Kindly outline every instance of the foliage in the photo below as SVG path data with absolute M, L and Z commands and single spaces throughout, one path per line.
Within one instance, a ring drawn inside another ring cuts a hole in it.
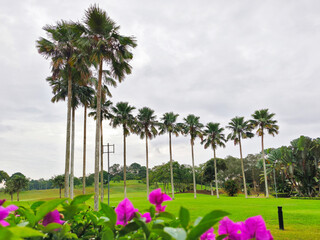
M 224 188 L 228 195 L 231 196 L 235 196 L 240 189 L 239 188 L 238 184 L 233 180 L 229 180 L 224 183 Z

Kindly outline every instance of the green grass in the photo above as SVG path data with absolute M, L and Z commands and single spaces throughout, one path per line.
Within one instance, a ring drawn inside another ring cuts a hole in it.
M 320 230 L 319 226 L 320 220 L 320 200 L 281 199 L 272 198 L 268 199 L 260 198 L 252 198 L 246 199 L 241 195 L 237 197 L 230 197 L 222 195 L 219 200 L 214 196 L 199 194 L 195 200 L 192 193 L 186 193 L 184 194 L 175 194 L 175 200 L 167 203 L 167 210 L 177 215 L 179 210 L 180 206 L 184 206 L 190 210 L 192 220 L 194 220 L 199 216 L 203 216 L 210 211 L 217 209 L 225 210 L 230 213 L 230 218 L 235 221 L 242 221 L 251 216 L 262 215 L 266 222 L 268 230 L 270 229 L 275 239 L 320 239 Z M 140 211 L 147 209 L 151 205 L 148 201 L 144 185 L 135 181 L 128 181 L 128 189 L 127 196 Z M 51 190 L 31 191 L 22 192 L 20 195 L 21 202 L 13 202 L 18 205 L 28 205 L 37 200 L 44 199 L 48 200 L 58 197 L 59 192 L 56 188 Z M 111 183 L 111 193 L 110 204 L 116 206 L 123 198 L 123 183 Z M 281 232 L 278 228 L 278 224 L 277 207 L 282 205 L 283 209 L 285 230 Z M 0 199 L 7 198 L 9 200 L 10 196 L 0 193 Z M 89 187 L 85 190 L 89 193 L 93 193 L 93 187 Z M 81 194 L 82 189 L 76 189 L 75 194 Z M 107 189 L 105 189 L 105 202 L 107 202 Z M 93 206 L 93 199 L 87 202 Z M 217 226 L 213 227 L 217 230 Z

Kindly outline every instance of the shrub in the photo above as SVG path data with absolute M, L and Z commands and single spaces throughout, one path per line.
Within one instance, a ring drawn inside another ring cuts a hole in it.
M 234 180 L 227 180 L 224 185 L 224 188 L 228 195 L 231 196 L 235 196 L 239 190 L 239 187 Z

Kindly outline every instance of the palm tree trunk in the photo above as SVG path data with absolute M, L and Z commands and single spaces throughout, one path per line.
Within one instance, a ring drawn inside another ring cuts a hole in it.
M 171 136 L 171 132 L 169 132 L 169 143 L 170 159 L 170 165 L 171 181 L 171 185 L 172 195 L 172 199 L 174 199 L 174 187 L 173 174 L 173 170 L 172 155 L 172 147 Z
M 66 145 L 66 149 L 65 172 L 65 187 L 64 194 L 67 199 L 69 196 L 69 175 L 70 155 L 70 133 L 71 113 L 71 106 L 72 90 L 72 86 L 71 69 L 69 69 L 68 84 L 68 94 L 67 113 L 67 124 Z
M 217 197 L 219 200 L 219 191 L 218 186 L 217 171 L 216 157 L 216 153 L 214 148 L 213 152 L 214 150 L 214 162 L 215 174 L 215 178 L 216 192 Z
M 263 164 L 264 172 L 265 184 L 265 188 L 266 198 L 268 198 L 269 197 L 268 186 L 267 180 L 266 167 L 264 153 L 264 142 L 263 127 L 262 130 L 262 134 L 261 138 L 262 150 Z
M 103 202 L 104 195 L 103 180 L 103 131 L 102 120 L 101 122 L 101 177 L 100 175 L 101 179 L 101 202 Z
M 84 108 L 84 131 L 83 148 L 83 194 L 85 194 L 86 177 L 86 128 L 87 112 L 87 105 L 85 105 Z
M 196 198 L 196 181 L 195 176 L 194 161 L 194 151 L 193 146 L 194 144 L 192 139 L 191 138 L 191 143 L 192 159 L 192 163 L 193 179 L 194 195 L 195 200 Z
M 99 167 L 100 147 L 100 134 L 101 114 L 101 94 L 102 74 L 102 61 L 101 59 L 99 66 L 99 76 L 98 80 L 97 99 L 96 120 L 96 124 L 95 153 L 95 163 L 94 184 L 94 210 L 98 212 L 99 204 Z
M 126 139 L 125 132 L 123 129 L 123 133 L 124 149 L 124 198 L 126 198 Z M 125 127 L 124 128 L 125 130 Z
M 245 194 L 245 198 L 248 198 L 247 193 L 246 180 L 244 170 L 244 165 L 243 161 L 242 152 L 241 139 L 239 134 L 239 141 L 240 151 L 241 165 L 243 180 L 244 190 Z
M 148 161 L 148 136 L 146 133 L 145 137 L 146 141 L 146 176 L 147 192 L 147 200 L 149 196 L 149 176 Z
M 60 198 L 61 200 L 61 187 L 59 187 L 59 192 Z
M 72 111 L 72 131 L 71 148 L 71 160 L 70 183 L 70 198 L 73 199 L 74 195 L 74 151 L 75 133 L 75 109 L 73 106 Z

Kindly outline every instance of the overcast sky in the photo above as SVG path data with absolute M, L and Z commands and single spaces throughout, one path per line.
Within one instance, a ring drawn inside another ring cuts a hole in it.
M 320 1 L 287 1 L 283 0 L 265 1 L 211 1 L 157 1 L 110 0 L 97 2 L 121 28 L 121 34 L 135 36 L 138 44 L 132 61 L 133 71 L 116 89 L 112 89 L 113 102 L 126 101 L 137 108 L 147 106 L 155 110 L 158 117 L 167 112 L 172 111 L 179 114 L 179 122 L 190 113 L 200 116 L 201 123 L 218 122 L 225 127 L 234 116 L 244 116 L 248 119 L 255 110 L 267 108 L 274 113 L 280 127 L 279 136 L 265 138 L 265 147 L 279 147 L 304 134 L 313 138 L 320 136 Z M 44 79 L 50 74 L 50 62 L 37 53 L 35 41 L 41 36 L 46 37 L 42 27 L 47 24 L 54 24 L 59 20 L 82 20 L 86 9 L 95 2 L 63 0 L 44 1 L 36 0 L 21 0 L 2 3 L 0 10 L 0 62 L 1 76 L 0 99 L 0 168 L 10 174 L 19 171 L 34 179 L 50 177 L 64 172 L 66 119 L 67 107 L 66 102 L 51 104 L 52 91 Z M 163 135 L 150 142 L 149 157 L 151 167 L 169 160 L 168 135 Z M 116 153 L 111 156 L 111 164 L 123 162 L 122 129 L 111 129 L 105 121 L 104 128 L 104 143 L 116 144 Z M 83 109 L 79 108 L 76 115 L 75 176 L 82 176 Z M 127 140 L 127 164 L 135 162 L 145 165 L 145 142 L 132 135 Z M 191 164 L 191 154 L 189 137 L 173 138 L 173 159 L 182 163 Z M 95 128 L 94 121 L 89 118 L 87 130 L 87 168 L 89 173 L 93 173 Z M 197 139 L 195 150 L 195 164 L 203 163 L 212 157 L 212 150 L 203 148 Z M 258 153 L 261 149 L 260 138 L 244 140 L 243 151 L 245 156 L 250 153 Z M 217 156 L 224 157 L 228 155 L 239 156 L 239 148 L 229 141 L 224 149 L 218 149 Z

